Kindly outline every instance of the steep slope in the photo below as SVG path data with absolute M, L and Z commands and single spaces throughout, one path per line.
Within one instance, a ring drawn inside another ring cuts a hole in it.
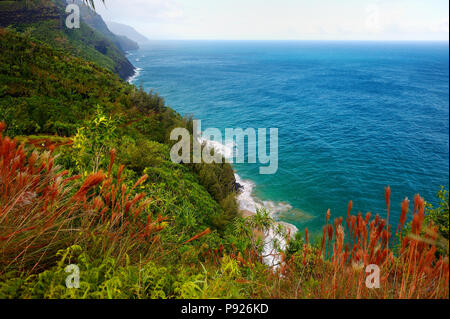
M 154 166 L 154 149 L 148 145 L 149 141 L 164 144 L 165 169 L 159 168 L 153 173 L 158 180 L 164 180 L 164 187 L 179 187 L 180 183 L 166 167 L 174 167 L 170 162 L 169 152 L 166 148 L 173 143 L 169 137 L 173 127 L 186 127 L 190 124 L 170 108 L 165 106 L 164 100 L 157 94 L 145 92 L 123 81 L 116 75 L 90 62 L 68 55 L 62 50 L 57 50 L 26 35 L 0 28 L 0 122 L 5 122 L 8 126 L 6 133 L 10 136 L 48 135 L 71 138 L 96 115 L 99 109 L 120 124 L 115 132 L 120 138 L 110 147 L 118 149 L 118 155 L 138 174 L 142 174 L 144 170 Z M 207 204 L 208 212 L 197 218 L 206 219 L 217 227 L 224 225 L 224 221 L 236 214 L 236 207 L 229 203 L 234 203 L 234 174 L 229 164 L 217 165 L 198 165 L 190 167 L 189 171 L 198 175 L 198 179 L 216 201 L 214 205 Z M 65 159 L 74 166 L 72 155 Z M 180 197 L 187 196 L 190 192 L 180 192 Z M 198 200 L 197 207 L 203 207 L 204 203 Z M 187 167 L 175 165 L 185 170 Z M 187 204 L 180 200 L 179 205 Z
M 116 40 L 116 42 L 124 52 L 136 50 L 140 49 L 138 43 L 132 40 L 125 36 L 119 35 L 114 35 Z
M 27 24 L 31 22 L 36 22 L 52 20 L 55 21 L 60 21 L 60 13 L 58 9 L 51 0 L 43 0 L 30 2 L 21 0 L 19 1 L 15 0 L 11 1 L 4 0 L 0 0 L 0 27 L 6 27 L 10 25 L 23 24 Z
M 117 98 L 117 91 L 127 90 L 131 93 L 131 88 L 124 85 L 116 75 L 99 67 L 94 63 L 90 63 L 66 54 L 62 51 L 56 51 L 48 46 L 40 44 L 35 40 L 28 42 L 22 37 L 17 34 L 1 29 L 0 56 L 0 100 L 1 120 L 6 121 L 10 126 L 10 134 L 60 133 L 64 135 L 73 134 L 77 123 L 88 116 L 93 103 L 113 101 Z M 97 84 L 101 83 L 112 91 L 105 90 Z M 58 123 L 63 123 L 64 128 Z
M 1 213 L 0 242 L 0 298 L 134 298 L 318 298 L 415 298 L 448 298 L 448 242 L 436 237 L 437 231 L 427 219 L 424 199 L 416 194 L 410 234 L 401 226 L 398 244 L 388 245 L 390 225 L 379 216 L 352 215 L 350 203 L 346 220 L 337 217 L 332 223 L 328 212 L 321 243 L 311 241 L 307 229 L 292 239 L 276 273 L 261 263 L 263 242 L 254 237 L 254 228 L 266 233 L 273 222 L 265 211 L 245 220 L 232 214 L 229 204 L 233 202 L 233 173 L 229 165 L 180 165 L 170 161 L 168 134 L 173 127 L 192 127 L 191 123 L 168 108 L 157 94 L 148 94 L 120 80 L 118 76 L 92 63 L 40 42 L 26 33 L 0 28 L 0 203 Z M 381 277 L 380 290 L 365 286 L 365 264 L 381 265 L 380 271 L 390 275 Z M 80 267 L 80 289 L 66 289 L 66 266 L 74 264 Z M 442 196 L 448 228 L 448 193 Z M 409 201 L 406 197 L 401 207 L 403 217 L 408 213 Z M 216 192 L 218 186 L 221 196 L 228 194 L 228 202 L 219 201 Z M 17 136 L 25 145 L 20 145 L 6 136 Z M 438 256 L 435 244 L 443 248 L 444 255 Z M 49 149 L 54 153 L 37 151 L 36 146 Z M 43 133 L 59 135 L 45 136 L 28 136 Z M 390 204 L 390 188 L 385 197 Z
M 68 4 L 73 3 L 77 4 L 80 8 L 80 12 L 82 21 L 95 30 L 101 34 L 106 38 L 112 42 L 123 52 L 132 50 L 136 50 L 139 48 L 138 44 L 134 41 L 122 35 L 117 35 L 112 33 L 100 15 L 98 14 L 89 7 L 79 0 L 61 0 Z
M 62 49 L 69 52 L 74 55 L 96 63 L 100 66 L 108 69 L 118 74 L 122 79 L 126 79 L 134 74 L 134 67 L 128 60 L 123 52 L 112 41 L 82 22 L 80 28 L 71 30 L 65 27 L 64 22 L 66 18 L 65 7 L 63 0 L 37 0 L 32 2 L 20 0 L 18 1 L 0 1 L 0 27 L 12 26 L 20 31 L 27 31 L 34 37 L 49 44 L 53 47 Z
M 117 35 L 121 35 L 125 36 L 134 41 L 140 44 L 144 44 L 148 42 L 149 41 L 145 36 L 141 34 L 132 27 L 127 25 L 115 22 L 110 21 L 106 21 L 106 23 L 108 27 L 113 33 Z

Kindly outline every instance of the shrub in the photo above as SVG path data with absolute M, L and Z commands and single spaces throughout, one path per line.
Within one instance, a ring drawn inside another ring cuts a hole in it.
M 120 166 L 116 179 L 110 174 L 114 160 L 114 152 L 112 152 L 108 173 L 96 172 L 86 177 L 81 185 L 72 183 L 80 176 L 67 177 L 67 172 L 54 165 L 54 159 L 48 151 L 40 155 L 36 151 L 30 155 L 26 154 L 23 144 L 18 146 L 16 141 L 0 135 L 0 190 L 2 195 L 0 199 L 0 270 L 5 271 L 10 267 L 21 270 L 25 269 L 33 271 L 53 257 L 56 251 L 77 242 L 82 242 L 98 249 L 105 255 L 115 256 L 119 262 L 133 249 L 138 249 L 144 242 L 148 252 L 148 244 L 155 240 L 154 234 L 165 228 L 161 216 L 154 217 L 150 212 L 144 212 L 151 200 L 142 193 L 133 194 L 134 190 L 147 179 L 146 175 L 138 180 L 131 189 L 124 184 L 121 175 L 124 167 Z M 0 133 L 6 126 L 1 123 Z
M 440 191 L 439 191 L 437 195 L 440 201 L 439 206 L 435 207 L 428 203 L 426 204 L 425 213 L 426 213 L 425 220 L 428 223 L 433 222 L 438 228 L 440 235 L 448 240 L 449 238 L 449 192 L 442 187 Z

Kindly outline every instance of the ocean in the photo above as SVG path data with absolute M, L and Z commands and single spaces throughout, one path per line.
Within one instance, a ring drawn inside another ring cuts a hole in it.
M 292 224 L 302 230 L 306 227 L 314 234 L 319 234 L 325 221 L 325 214 L 330 208 L 333 217 L 345 216 L 349 199 L 353 201 L 353 212 L 371 213 L 386 217 L 384 186 L 391 186 L 391 223 L 396 226 L 400 213 L 400 203 L 406 197 L 412 199 L 417 192 L 432 204 L 437 205 L 436 193 L 442 185 L 449 189 L 449 42 L 332 42 L 310 41 L 154 41 L 129 54 L 129 60 L 140 70 L 131 82 L 148 90 L 152 89 L 164 97 L 168 105 L 183 115 L 192 115 L 202 121 L 202 127 L 233 128 L 278 128 L 279 140 L 279 168 L 275 175 L 259 175 L 259 164 L 234 164 L 238 180 L 245 188 L 239 199 L 242 207 L 251 210 L 260 205 L 270 209 L 275 219 Z

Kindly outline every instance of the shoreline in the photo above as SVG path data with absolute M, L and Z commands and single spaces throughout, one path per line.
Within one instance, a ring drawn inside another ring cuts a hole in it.
M 288 203 L 284 202 L 278 202 L 270 200 L 263 200 L 257 197 L 254 193 L 254 189 L 257 185 L 251 180 L 246 180 L 242 179 L 234 167 L 232 166 L 234 174 L 237 194 L 236 200 L 239 207 L 239 211 L 255 214 L 258 209 L 265 209 L 269 212 L 271 217 L 277 224 L 281 224 L 294 234 L 299 230 L 296 226 L 285 222 L 276 220 L 276 215 L 283 212 L 286 212 L 294 208 Z M 204 143 L 210 148 L 222 155 L 226 160 L 231 159 L 235 156 L 236 151 L 234 142 L 225 142 L 224 144 L 213 141 L 207 140 L 200 136 L 199 142 Z
M 277 247 L 284 251 L 287 247 L 287 243 L 284 237 L 276 232 L 280 225 L 293 239 L 299 229 L 294 225 L 281 221 L 277 221 L 274 216 L 277 212 L 272 211 L 271 208 L 276 207 L 280 207 L 280 211 L 293 209 L 291 205 L 284 203 L 277 203 L 270 201 L 263 201 L 254 196 L 253 189 L 256 185 L 251 181 L 241 179 L 235 170 L 235 182 L 241 186 L 238 190 L 236 200 L 239 207 L 239 214 L 244 218 L 249 218 L 255 215 L 258 209 L 265 209 L 269 212 L 270 216 L 274 221 L 273 227 L 266 232 L 255 230 L 255 235 L 264 237 L 264 244 L 263 259 L 265 264 L 276 269 L 281 263 L 281 257 L 277 251 Z
M 237 200 L 239 207 L 239 211 L 245 213 L 246 216 L 250 214 L 255 215 L 258 209 L 265 209 L 270 212 L 271 217 L 278 223 L 283 224 L 286 228 L 296 232 L 298 231 L 298 228 L 294 225 L 280 220 L 276 220 L 276 214 L 288 211 L 294 208 L 288 203 L 282 202 L 276 202 L 269 200 L 264 201 L 255 196 L 253 190 L 256 185 L 253 181 L 247 180 L 243 180 L 238 174 L 235 169 L 234 171 L 236 183 L 240 185 L 238 191 L 236 200 Z
M 133 84 L 135 83 L 131 83 L 141 74 L 139 73 L 143 70 L 140 68 L 136 67 L 134 70 L 134 74 L 127 79 L 126 82 L 128 82 L 129 84 Z
M 247 218 L 256 215 L 258 209 L 266 209 L 269 213 L 274 222 L 273 227 L 263 234 L 264 238 L 264 263 L 269 266 L 276 268 L 281 262 L 281 256 L 277 251 L 277 247 L 284 251 L 287 247 L 287 243 L 284 237 L 278 232 L 279 226 L 293 238 L 298 231 L 296 226 L 285 222 L 276 220 L 276 214 L 288 211 L 294 208 L 289 203 L 266 200 L 265 201 L 255 196 L 254 191 L 256 184 L 250 180 L 245 180 L 240 177 L 234 167 L 232 167 L 234 172 L 236 193 L 237 191 L 236 202 L 238 205 L 238 212 L 242 217 Z M 201 136 L 197 140 L 222 155 L 227 160 L 232 159 L 237 151 L 234 142 L 229 142 L 225 141 L 225 144 L 205 139 Z
M 238 174 L 234 167 L 232 167 L 234 173 L 236 185 L 240 185 L 236 189 L 237 194 L 236 199 L 238 206 L 238 212 L 242 217 L 247 218 L 256 215 L 257 209 L 265 209 L 269 212 L 270 216 L 274 221 L 274 226 L 266 233 L 262 234 L 265 238 L 264 254 L 268 257 L 264 257 L 264 261 L 267 265 L 275 267 L 281 262 L 281 258 L 279 254 L 273 252 L 278 245 L 284 251 L 287 245 L 286 241 L 276 230 L 281 226 L 284 230 L 290 234 L 291 238 L 298 232 L 298 228 L 294 225 L 283 221 L 276 220 L 276 214 L 288 211 L 293 208 L 289 203 L 281 202 L 276 202 L 269 200 L 262 200 L 255 196 L 253 190 L 257 184 L 250 180 L 243 180 Z M 227 143 L 223 144 L 208 140 L 201 137 L 198 139 L 200 143 L 205 143 L 206 145 L 222 155 L 226 159 L 233 158 L 235 151 L 235 147 L 234 143 Z M 136 80 L 142 70 L 141 68 L 137 67 L 134 75 L 128 79 L 127 83 L 134 84 L 133 81 Z

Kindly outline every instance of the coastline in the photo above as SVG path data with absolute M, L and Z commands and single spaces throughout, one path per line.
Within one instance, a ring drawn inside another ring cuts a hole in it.
M 129 77 L 126 81 L 127 82 L 131 84 L 133 84 L 132 82 L 141 74 L 139 73 L 143 70 L 140 68 L 135 68 L 134 70 L 134 74 Z
M 298 228 L 294 225 L 276 219 L 277 214 L 291 210 L 293 208 L 289 203 L 281 202 L 276 202 L 269 200 L 263 200 L 256 197 L 253 191 L 257 184 L 250 180 L 243 180 L 233 166 L 236 185 L 238 185 L 236 201 L 238 205 L 238 212 L 243 218 L 248 218 L 256 214 L 258 209 L 265 209 L 270 213 L 270 217 L 274 220 L 274 226 L 265 233 L 259 233 L 260 236 L 264 236 L 264 262 L 268 265 L 276 268 L 281 262 L 281 256 L 277 253 L 278 247 L 283 250 L 287 248 L 287 243 L 285 239 L 277 230 L 281 227 L 284 232 L 289 233 L 292 239 L 298 231 Z M 199 137 L 198 142 L 207 144 L 205 145 L 221 154 L 226 159 L 232 159 L 236 151 L 234 143 L 225 141 L 225 144 L 212 141 Z M 131 84 L 138 78 L 142 69 L 136 66 L 134 75 L 126 81 Z
M 276 213 L 292 209 L 292 206 L 286 203 L 277 203 L 270 201 L 262 201 L 255 196 L 253 192 L 255 185 L 252 181 L 242 179 L 235 171 L 235 182 L 241 186 L 239 190 L 236 200 L 239 206 L 239 213 L 244 219 L 256 215 L 258 209 L 265 209 L 269 212 L 271 217 L 275 222 L 273 227 L 266 232 L 255 231 L 255 235 L 264 237 L 264 244 L 263 259 L 265 264 L 274 268 L 278 267 L 282 261 L 279 253 L 278 255 L 278 247 L 282 250 L 287 249 L 287 243 L 285 239 L 277 230 L 280 226 L 286 232 L 293 238 L 298 231 L 297 227 L 291 224 L 281 221 L 277 221 L 275 218 Z
M 298 230 L 296 226 L 285 222 L 276 220 L 276 215 L 280 213 L 289 211 L 294 208 L 289 203 L 283 202 L 277 202 L 270 200 L 263 200 L 254 195 L 254 189 L 256 185 L 252 180 L 243 180 L 233 166 L 238 195 L 236 199 L 239 206 L 239 211 L 244 213 L 244 215 L 252 214 L 255 215 L 258 209 L 265 209 L 270 212 L 271 217 L 279 224 L 283 225 L 291 234 L 295 234 Z M 220 154 L 227 160 L 233 159 L 237 151 L 235 143 L 225 141 L 225 144 L 219 143 L 215 141 L 211 141 L 200 137 L 199 142 L 204 143 L 211 149 Z
M 292 239 L 299 230 L 296 226 L 276 219 L 277 214 L 291 210 L 293 208 L 290 204 L 283 202 L 276 202 L 269 200 L 262 200 L 255 196 L 254 191 L 256 184 L 250 180 L 244 180 L 239 176 L 237 171 L 233 167 L 237 192 L 236 202 L 237 201 L 239 213 L 242 217 L 247 218 L 257 214 L 257 210 L 265 209 L 269 212 L 270 216 L 274 221 L 274 226 L 263 233 L 259 231 L 254 232 L 258 236 L 263 236 L 264 244 L 263 259 L 265 264 L 276 269 L 282 262 L 278 249 L 285 250 L 287 247 L 287 243 L 283 234 L 289 234 Z M 225 141 L 225 144 L 219 143 L 215 141 L 211 141 L 200 137 L 199 142 L 204 143 L 211 149 L 220 154 L 227 160 L 232 159 L 237 151 L 234 143 Z M 281 227 L 281 234 L 279 230 Z
M 135 66 L 133 62 L 131 62 L 131 58 L 133 57 L 135 52 L 137 52 L 140 48 L 136 50 L 131 50 L 126 52 L 125 55 L 128 60 L 133 65 L 134 69 L 134 74 L 128 77 L 126 80 L 129 84 L 134 84 L 132 83 L 140 74 L 140 73 L 143 69 L 136 66 Z M 138 62 L 139 60 L 140 59 L 135 59 L 135 62 Z

